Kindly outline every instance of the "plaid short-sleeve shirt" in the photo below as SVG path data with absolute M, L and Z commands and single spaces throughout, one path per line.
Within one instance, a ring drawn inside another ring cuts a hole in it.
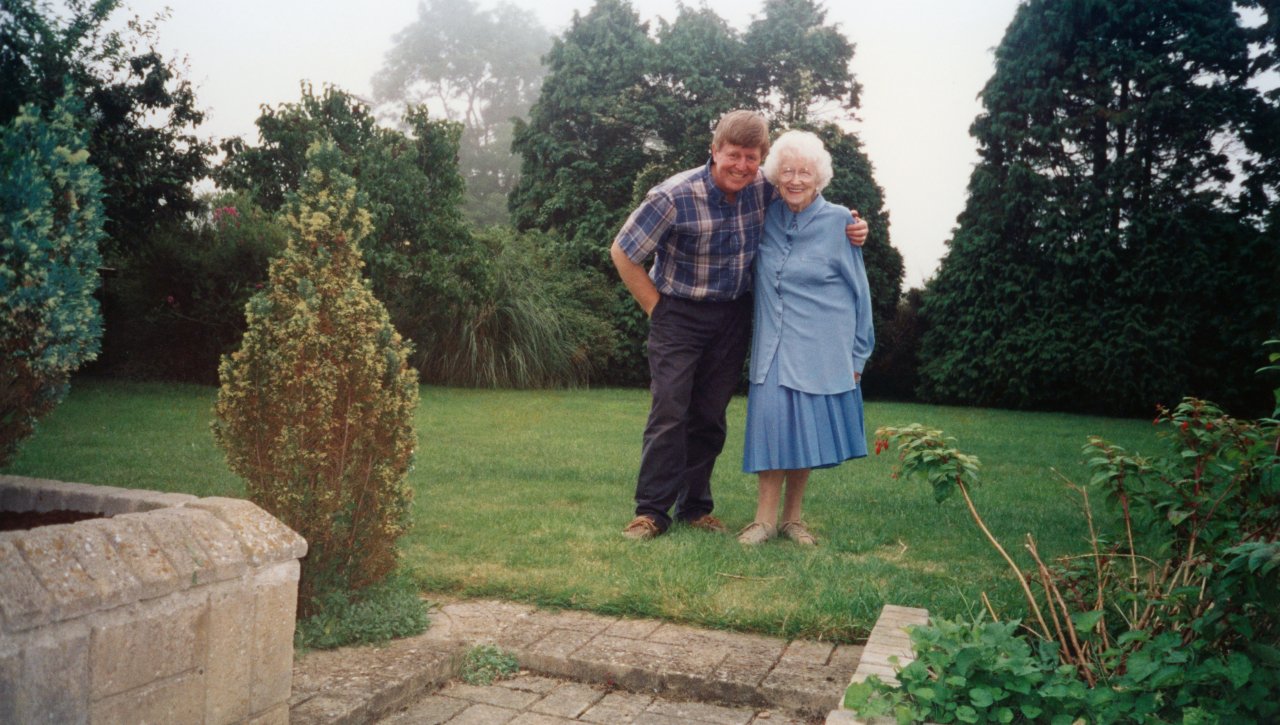
M 649 274 L 661 294 L 694 300 L 725 301 L 739 298 L 751 289 L 751 267 L 762 234 L 764 213 L 774 194 L 773 188 L 759 172 L 756 179 L 736 195 L 736 201 L 730 202 L 712 180 L 710 161 L 706 166 L 677 174 L 651 189 L 642 204 L 630 215 L 615 240 L 630 259 L 638 264 L 654 254 L 654 263 Z

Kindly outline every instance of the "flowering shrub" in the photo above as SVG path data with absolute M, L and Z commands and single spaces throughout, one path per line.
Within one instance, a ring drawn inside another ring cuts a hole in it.
M 901 722 L 1077 722 L 1273 722 L 1280 717 L 1280 421 L 1237 421 L 1207 401 L 1188 398 L 1173 409 L 1160 409 L 1155 423 L 1167 427 L 1173 455 L 1146 459 L 1093 436 L 1084 448 L 1094 475 L 1087 486 L 1070 485 L 1082 498 L 1092 546 L 1086 555 L 1044 563 L 1031 536 L 1024 543 L 1034 565 L 1024 571 L 986 528 L 967 491 L 978 482 L 980 461 L 959 451 L 941 432 L 917 426 L 877 430 L 877 452 L 897 443 L 902 474 L 926 477 L 940 501 L 959 491 L 977 524 L 1006 561 L 1026 596 L 1027 618 L 1003 623 L 987 604 L 993 622 L 956 623 L 940 620 L 911 632 L 917 660 L 901 670 L 897 689 L 873 679 L 850 687 L 845 702 L 865 716 L 892 714 Z M 1102 491 L 1124 528 L 1115 538 L 1096 531 L 1089 506 L 1089 491 Z
M 52 410 L 65 394 L 71 372 L 97 355 L 101 336 L 101 315 L 94 294 L 98 286 L 99 242 L 104 233 L 100 173 L 88 163 L 87 135 L 76 127 L 73 109 L 61 100 L 45 118 L 34 105 L 24 106 L 9 124 L 0 128 L 0 465 L 4 465 L 16 452 L 18 444 L 32 433 L 37 419 Z
M 325 593 L 360 589 L 384 579 L 397 565 L 396 540 L 406 527 L 412 490 L 404 483 L 416 440 L 410 423 L 418 401 L 416 373 L 407 364 L 409 346 L 391 325 L 386 312 L 362 276 L 359 242 L 370 230 L 369 216 L 359 205 L 354 182 L 340 170 L 341 153 L 331 143 L 314 146 L 308 157 L 310 166 L 302 187 L 288 208 L 287 219 L 293 233 L 282 256 L 271 262 L 267 287 L 246 305 L 248 326 L 241 349 L 222 361 L 214 433 L 234 472 L 246 479 L 250 498 L 304 536 L 309 547 L 299 587 L 300 611 L 304 617 L 323 605 Z
M 207 212 L 181 221 L 159 225 L 147 238 L 138 242 L 136 251 L 110 286 L 112 293 L 107 303 L 116 305 L 104 343 L 103 369 L 120 376 L 217 383 L 219 358 L 237 348 L 245 329 L 245 309 L 248 301 L 266 282 L 268 262 L 283 251 L 289 231 L 282 222 L 253 204 L 246 193 L 222 194 L 200 200 Z

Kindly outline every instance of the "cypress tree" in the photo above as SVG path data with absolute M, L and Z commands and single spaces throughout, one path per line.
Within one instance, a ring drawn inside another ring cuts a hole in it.
M 981 159 L 971 178 L 968 202 L 936 278 L 930 283 L 924 309 L 927 325 L 922 352 L 922 395 L 931 400 L 995 406 L 1133 414 L 1191 393 L 1249 409 L 1265 395 L 1253 375 L 1261 343 L 1277 322 L 1277 245 L 1233 208 L 1240 180 L 1225 149 L 1245 136 L 1254 92 L 1248 38 L 1231 2 L 1108 2 L 1034 0 L 1021 5 L 996 53 L 996 72 L 982 92 L 984 111 L 973 125 Z

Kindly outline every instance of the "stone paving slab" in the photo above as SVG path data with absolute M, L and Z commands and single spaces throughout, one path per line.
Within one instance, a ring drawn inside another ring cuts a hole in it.
M 837 706 L 861 658 L 862 647 L 706 630 L 654 620 L 622 619 L 587 613 L 542 611 L 530 605 L 482 600 L 445 602 L 434 607 L 428 632 L 378 648 L 364 647 L 302 654 L 295 660 L 291 720 L 295 724 L 373 722 L 382 717 L 393 723 L 607 722 L 664 723 L 817 723 Z M 438 689 L 456 673 L 466 649 L 479 644 L 494 644 L 514 654 L 522 667 L 533 673 L 504 684 L 501 692 L 457 684 Z
M 516 679 L 481 687 L 452 683 L 437 692 L 421 697 L 378 721 L 378 725 L 468 725 L 472 723 L 505 723 L 509 725 L 570 725 L 583 723 L 649 725 L 809 725 L 819 721 L 798 715 L 732 705 L 672 700 L 658 696 L 614 690 L 607 687 L 535 676 L 524 675 Z M 498 703 L 514 703 L 527 698 L 512 699 L 511 691 L 534 697 L 528 706 L 512 707 Z M 530 680 L 540 685 L 536 691 L 526 689 Z

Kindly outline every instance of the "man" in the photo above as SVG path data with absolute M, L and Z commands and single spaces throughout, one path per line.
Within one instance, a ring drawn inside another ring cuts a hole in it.
M 652 189 L 622 227 L 611 248 L 611 257 L 623 282 L 650 319 L 648 350 L 651 378 L 652 405 L 643 440 L 642 458 L 636 488 L 636 516 L 622 531 L 628 539 L 649 539 L 664 533 L 673 522 L 668 512 L 674 505 L 676 520 L 717 533 L 727 529 L 713 514 L 710 475 L 726 438 L 726 409 L 741 375 L 751 329 L 751 266 L 762 234 L 764 212 L 775 193 L 758 169 L 769 149 L 768 125 L 758 113 L 740 110 L 724 114 L 714 130 L 709 164 L 677 174 Z M 847 230 L 851 243 L 862 246 L 868 233 L 866 222 L 855 218 Z M 652 254 L 656 256 L 652 271 L 647 274 L 641 264 Z

